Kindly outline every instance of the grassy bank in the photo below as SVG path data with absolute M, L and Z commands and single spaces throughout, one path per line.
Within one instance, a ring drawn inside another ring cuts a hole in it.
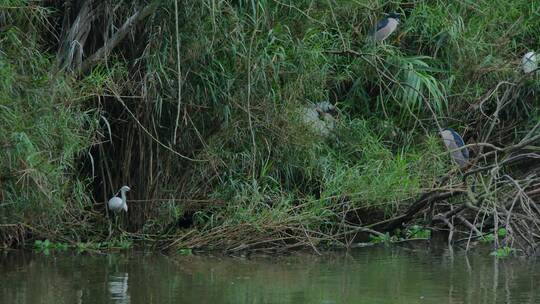
M 77 1 L 39 3 L 16 0 L 1 3 L 1 71 L 0 154 L 2 202 L 0 206 L 1 239 L 6 246 L 15 246 L 27 239 L 42 238 L 70 242 L 99 242 L 108 237 L 108 222 L 103 204 L 124 184 L 130 185 L 129 212 L 121 221 L 123 238 L 158 241 L 165 248 L 214 248 L 232 251 L 249 249 L 278 250 L 325 245 L 350 245 L 371 235 L 382 240 L 386 233 L 404 238 L 415 225 L 450 231 L 450 241 L 473 240 L 492 233 L 496 247 L 515 247 L 531 254 L 538 241 L 538 169 L 539 77 L 522 73 L 518 66 L 522 55 L 531 50 L 539 50 L 540 5 L 524 0 L 502 3 L 481 0 L 475 3 L 354 1 L 165 1 L 112 4 Z M 455 128 L 470 145 L 473 163 L 464 173 L 453 164 L 437 133 L 441 126 Z M 383 44 L 375 44 L 368 38 L 375 22 L 389 11 L 401 13 L 403 19 L 398 31 Z M 335 122 L 324 133 L 305 120 L 306 106 L 326 101 L 336 107 Z M 496 232 L 503 226 L 509 232 L 499 239 Z

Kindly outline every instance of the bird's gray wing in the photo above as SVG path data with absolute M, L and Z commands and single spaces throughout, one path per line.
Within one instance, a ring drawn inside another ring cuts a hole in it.
M 384 18 L 378 22 L 376 27 L 376 31 L 378 31 L 384 27 L 388 24 L 389 20 L 388 18 Z
M 463 147 L 465 144 L 463 139 L 457 132 L 453 131 L 452 134 L 458 148 L 459 147 Z M 469 158 L 469 152 L 467 148 L 464 148 L 460 150 L 463 156 L 467 159 Z

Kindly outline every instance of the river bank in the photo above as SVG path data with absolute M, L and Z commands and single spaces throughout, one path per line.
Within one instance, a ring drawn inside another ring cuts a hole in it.
M 414 230 L 445 231 L 446 243 L 469 246 L 487 238 L 495 249 L 536 256 L 540 239 L 540 132 L 540 78 L 536 72 L 524 73 L 520 66 L 522 55 L 540 49 L 536 29 L 540 27 L 539 4 L 528 1 L 463 3 L 358 1 L 342 3 L 330 1 L 134 1 L 118 4 L 81 0 L 32 2 L 13 0 L 0 7 L 0 246 L 6 248 L 31 247 L 38 241 L 59 244 L 112 244 L 115 248 L 138 242 L 152 244 L 156 249 L 177 250 L 204 248 L 226 251 L 286 251 L 300 248 L 345 247 L 361 242 L 409 239 Z M 448 126 L 459 132 L 471 153 L 467 166 L 457 166 L 438 134 Z M 401 15 L 400 27 L 383 43 L 371 43 L 373 26 L 390 11 Z M 117 225 L 104 206 L 123 184 L 132 188 L 127 195 L 128 213 L 120 213 Z

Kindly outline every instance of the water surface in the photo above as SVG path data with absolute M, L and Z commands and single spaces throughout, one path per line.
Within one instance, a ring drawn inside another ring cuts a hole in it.
M 53 254 L 48 256 L 25 252 L 13 252 L 2 255 L 0 265 L 0 303 L 212 303 L 326 303 L 540 303 L 540 266 L 539 262 L 516 259 L 499 260 L 489 256 L 486 252 L 471 254 L 437 251 L 379 247 L 359 249 L 351 252 L 332 252 L 317 256 L 299 253 L 283 257 L 255 256 L 248 258 L 213 256 L 200 256 L 180 257 L 141 253 L 98 255 Z

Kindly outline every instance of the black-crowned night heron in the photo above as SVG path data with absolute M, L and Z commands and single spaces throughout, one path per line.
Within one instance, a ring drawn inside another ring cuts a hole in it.
M 388 15 L 377 23 L 377 26 L 373 36 L 376 42 L 381 42 L 383 41 L 392 34 L 396 29 L 399 23 L 400 19 L 399 15 L 395 13 L 389 13 Z
M 535 53 L 531 51 L 525 54 L 522 59 L 522 68 L 525 74 L 526 73 L 530 73 L 536 70 L 538 67 L 537 57 Z
M 130 191 L 130 188 L 127 186 L 122 186 L 119 191 L 121 194 L 121 198 L 117 196 L 118 192 L 117 191 L 116 195 L 109 200 L 107 205 L 108 205 L 109 210 L 116 212 L 123 210 L 127 212 L 128 211 L 128 207 L 126 201 L 126 192 Z
M 446 128 L 448 129 L 441 130 L 440 133 L 443 139 L 443 141 L 447 149 L 451 151 L 451 155 L 455 162 L 462 168 L 466 166 L 469 162 L 469 152 L 465 145 L 463 140 L 461 136 L 457 132 L 450 128 Z
M 323 137 L 328 137 L 333 129 L 335 128 L 335 119 L 333 115 L 335 114 L 335 106 L 330 103 L 325 101 L 314 104 L 310 104 L 303 108 L 303 115 L 302 119 L 305 125 L 310 128 L 313 132 Z

